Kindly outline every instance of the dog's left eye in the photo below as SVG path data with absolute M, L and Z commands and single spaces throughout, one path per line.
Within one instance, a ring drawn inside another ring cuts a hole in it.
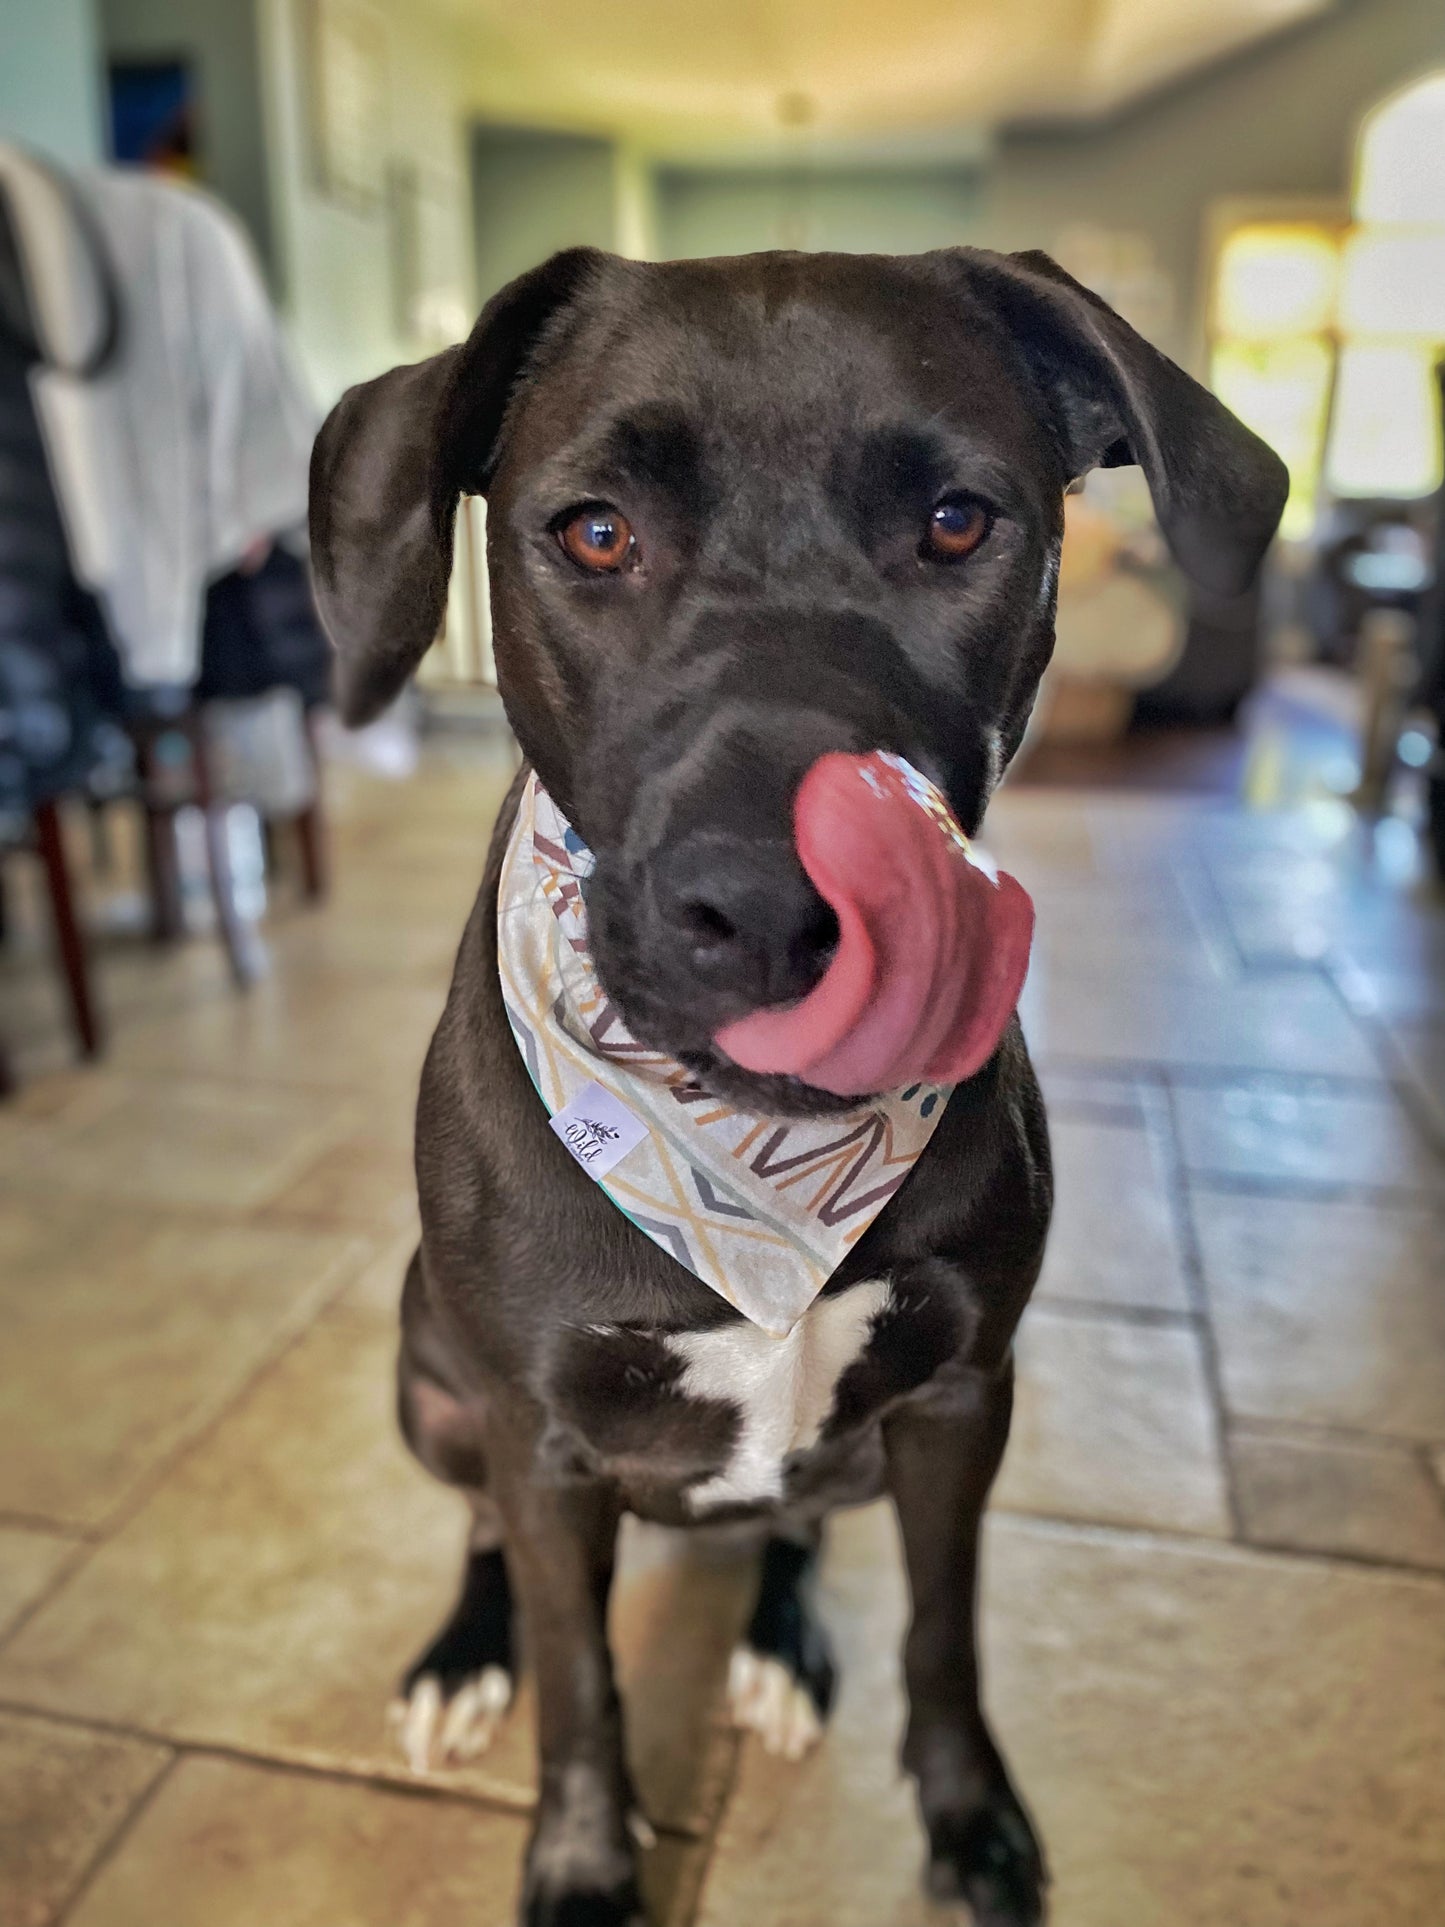
M 976 500 L 963 496 L 952 496 L 944 499 L 931 511 L 923 545 L 924 555 L 931 559 L 948 562 L 961 560 L 979 547 L 989 532 L 991 519 L 987 509 Z
M 636 548 L 635 536 L 629 522 L 619 511 L 605 504 L 591 504 L 570 514 L 556 527 L 558 541 L 569 558 L 583 568 L 596 572 L 616 572 L 622 568 Z

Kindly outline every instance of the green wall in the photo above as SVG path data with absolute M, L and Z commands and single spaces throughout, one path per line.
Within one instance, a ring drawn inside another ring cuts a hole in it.
M 99 159 L 103 150 L 99 51 L 90 0 L 0 0 L 0 137 L 14 138 L 64 162 L 83 163 Z
M 1354 0 L 1321 19 L 1173 88 L 1099 129 L 1005 135 L 992 168 L 979 240 L 998 247 L 1052 246 L 1068 226 L 1092 224 L 1143 234 L 1176 288 L 1175 324 L 1160 344 L 1182 359 L 1197 358 L 1206 214 L 1211 202 L 1228 197 L 1346 197 L 1356 132 L 1365 111 L 1402 83 L 1445 62 L 1445 4 L 1440 0 Z
M 482 302 L 516 276 L 559 249 L 582 243 L 610 249 L 618 246 L 618 153 L 610 141 L 530 129 L 483 124 L 474 128 L 471 140 L 471 174 L 477 293 Z
M 1184 362 L 1198 361 L 1206 228 L 1210 206 L 1231 197 L 1341 199 L 1348 194 L 1354 139 L 1362 114 L 1393 89 L 1433 67 L 1445 67 L 1445 4 L 1440 0 L 1348 0 L 1322 17 L 1175 86 L 1099 126 L 1005 131 L 992 154 L 976 169 L 773 170 L 661 167 L 656 174 L 657 253 L 668 258 L 783 246 L 907 252 L 963 242 L 1002 248 L 1059 247 L 1071 229 L 1094 227 L 1140 235 L 1173 289 L 1173 315 L 1155 330 L 1161 345 Z
M 664 258 L 708 256 L 782 247 L 853 252 L 913 252 L 968 241 L 979 217 L 980 176 L 972 169 L 821 169 L 811 170 L 659 170 L 656 183 L 657 252 Z
M 201 181 L 240 215 L 250 232 L 265 265 L 274 270 L 274 253 L 261 100 L 260 53 L 254 0 L 99 0 L 100 32 L 106 59 L 187 58 L 192 64 L 198 91 L 197 139 Z

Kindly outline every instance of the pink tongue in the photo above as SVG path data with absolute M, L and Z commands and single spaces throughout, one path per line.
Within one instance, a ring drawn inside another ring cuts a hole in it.
M 1023 988 L 1033 928 L 1033 904 L 1015 879 L 1001 873 L 996 880 L 970 860 L 962 837 L 939 793 L 898 757 L 875 751 L 866 756 L 829 753 L 808 769 L 794 801 L 794 835 L 803 868 L 839 918 L 840 938 L 833 960 L 814 990 L 795 1005 L 759 1010 L 719 1030 L 716 1043 L 733 1061 L 749 1071 L 792 1074 L 834 1094 L 861 1095 L 920 1081 L 956 1082 L 975 1074 L 995 1051 Z

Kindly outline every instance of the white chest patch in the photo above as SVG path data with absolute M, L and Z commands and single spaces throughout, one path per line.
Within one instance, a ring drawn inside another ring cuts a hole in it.
M 866 1346 L 871 1323 L 889 1299 L 888 1282 L 872 1280 L 833 1297 L 819 1297 L 785 1338 L 772 1337 L 745 1319 L 712 1331 L 669 1335 L 664 1342 L 688 1367 L 678 1388 L 685 1396 L 730 1402 L 739 1408 L 739 1431 L 728 1466 L 689 1492 L 693 1510 L 703 1511 L 727 1504 L 765 1501 L 782 1497 L 784 1463 L 788 1455 L 814 1445 L 830 1412 L 838 1379 Z

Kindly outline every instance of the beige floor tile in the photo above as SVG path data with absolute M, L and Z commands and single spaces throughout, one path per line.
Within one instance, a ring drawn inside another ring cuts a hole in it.
M 1092 831 L 1084 811 L 1060 811 L 1054 798 L 1040 792 L 1007 786 L 990 805 L 982 842 L 1000 866 L 1017 875 L 1031 893 L 1047 881 L 1076 885 L 1097 874 L 1098 867 Z
M 64 1535 L 25 1527 L 0 1525 L 0 1641 L 6 1635 L 20 1615 L 42 1596 L 76 1550 L 77 1541 Z
M 1136 879 L 1043 884 L 1032 892 L 1036 911 L 1035 946 L 1044 966 L 1053 972 L 1106 972 L 1120 967 L 1121 931 L 1128 932 L 1123 961 L 1131 968 L 1217 982 L 1238 976 L 1238 960 L 1220 932 L 1203 928 L 1176 879 L 1161 879 L 1150 890 L 1141 890 Z
M 1399 1020 L 1388 1025 L 1388 1034 L 1404 1074 L 1415 1089 L 1422 1108 L 1433 1123 L 1438 1138 L 1445 1142 L 1445 1019 L 1437 1017 L 1429 1020 Z
M 25 1207 L 46 1226 L 28 1263 L 7 1265 L 0 1291 L 8 1368 L 0 1384 L 0 1509 L 83 1528 L 101 1523 L 186 1438 L 234 1394 L 288 1333 L 305 1321 L 362 1261 L 364 1247 L 351 1232 L 254 1225 L 118 1208 L 71 1210 L 53 1200 Z M 13 1203 L 2 1215 L 13 1225 L 21 1208 Z
M 166 1749 L 137 1740 L 94 1732 L 29 1716 L 0 1712 L 0 1927 L 48 1927 L 98 1855 L 161 1772 L 169 1756 Z
M 445 1000 L 445 978 L 429 983 L 358 975 L 341 980 L 317 973 L 277 974 L 242 997 L 207 1003 L 135 1025 L 115 1040 L 115 1062 L 149 1072 L 206 1074 L 231 1080 L 385 1094 L 400 1102 L 412 1101 L 425 1052 Z
M 1053 1919 L 1061 1927 L 1407 1927 L 1434 1927 L 1445 1876 L 1445 1642 L 1439 1637 L 1445 1592 L 1439 1582 L 1205 1546 L 1160 1545 L 997 1517 L 986 1544 L 985 1675 L 994 1724 L 1042 1828 L 1055 1876 Z M 941 1918 L 917 1894 L 923 1842 L 894 1755 L 902 1714 L 895 1664 L 904 1611 L 888 1519 L 878 1508 L 840 1520 L 825 1594 L 844 1669 L 833 1731 L 809 1763 L 789 1771 L 749 1746 L 706 1881 L 699 1927 L 766 1921 L 772 1927 L 935 1927 Z
M 1336 961 L 1331 972 L 1348 1004 L 1362 1016 L 1390 1021 L 1432 1020 L 1438 1023 L 1445 1019 L 1445 973 L 1440 956 L 1424 960 L 1398 957 L 1385 962 L 1356 963 L 1352 958 Z
M 19 1115 L 0 1118 L 0 1177 L 62 1192 L 81 1192 L 123 1203 L 242 1212 L 261 1206 L 296 1178 L 320 1153 L 358 1127 L 357 1109 L 328 1094 L 269 1091 L 224 1078 L 139 1078 L 104 1069 L 94 1072 L 89 1097 L 48 1120 Z
M 1197 1220 L 1226 1399 L 1235 1416 L 1327 1424 L 1430 1442 L 1445 1438 L 1445 1224 L 1438 1215 L 1405 1205 L 1386 1209 L 1362 1204 L 1215 1196 Z
M 357 1315 L 379 1321 L 386 1332 L 394 1335 L 399 1327 L 399 1315 L 403 1284 L 408 1266 L 419 1242 L 420 1230 L 413 1200 L 411 1222 L 376 1244 L 354 1281 L 341 1292 L 330 1309 L 337 1315 Z
M 1253 962 L 1306 961 L 1327 958 L 1347 968 L 1413 964 L 1438 967 L 1445 959 L 1445 918 L 1418 852 L 1405 871 L 1387 882 L 1363 844 L 1369 832 L 1357 824 L 1353 834 L 1333 850 L 1309 853 L 1297 847 L 1207 856 L 1216 879 L 1219 898 L 1241 951 Z
M 71 1914 L 72 1927 L 314 1927 L 456 1927 L 463 1922 L 504 1927 L 512 1918 L 527 1827 L 523 1818 L 457 1800 L 419 1800 L 365 1786 L 342 1784 L 273 1769 L 216 1760 L 184 1759 Z M 692 1863 L 699 1851 L 667 1842 L 645 1858 L 644 1887 L 658 1927 L 682 1927 L 696 1872 Z
M 1048 962 L 1032 971 L 1021 1008 L 1029 1044 L 1038 1056 L 1260 1071 L 1378 1077 L 1381 1071 L 1369 1040 L 1329 986 L 1312 974 L 1293 972 L 1226 983 L 1133 964 L 1125 932 L 1115 968 L 1089 970 Z
M 390 1142 L 367 1135 L 345 1138 L 329 1145 L 268 1203 L 263 1214 L 266 1221 L 358 1225 L 379 1234 L 399 1228 L 415 1216 L 416 1185 L 407 1133 Z
M 1226 883 L 1221 893 L 1240 948 L 1252 960 L 1268 961 L 1275 958 L 1328 959 L 1333 967 L 1345 972 L 1387 969 L 1394 973 L 1409 965 L 1424 973 L 1438 973 L 1445 960 L 1445 919 L 1429 885 L 1426 892 L 1364 887 L 1352 878 L 1339 876 L 1319 889 L 1294 886 L 1287 867 L 1276 877 L 1261 876 L 1244 885 Z
M 1139 1082 L 1126 1071 L 1096 1066 L 1053 1063 L 1035 1067 L 1052 1123 L 1069 1119 L 1093 1119 L 1142 1127 L 1147 1118 L 1145 1093 Z
M 399 1675 L 440 1623 L 455 1594 L 464 1530 L 463 1506 L 411 1463 L 397 1437 L 393 1412 L 394 1336 L 371 1320 L 332 1318 L 319 1323 L 0 1655 L 0 1698 L 141 1727 L 164 1736 L 403 1777 L 383 1716 Z M 731 1755 L 731 1738 L 713 1723 L 728 1651 L 745 1614 L 749 1574 L 741 1562 L 710 1560 L 674 1539 L 665 1558 L 652 1543 L 619 1579 L 614 1622 L 640 1796 L 655 1820 L 698 1823 L 716 1808 Z M 475 1789 L 518 1804 L 530 1800 L 534 1778 L 526 1694 L 491 1755 L 461 1778 Z
M 999 1508 L 1185 1533 L 1227 1536 L 1229 1525 L 1222 1460 L 1198 1335 L 1191 1329 L 1068 1315 L 1037 1305 L 1026 1316 L 1018 1338 L 1018 1385 L 1012 1434 L 994 1498 Z
M 106 901 L 90 891 L 83 906 L 90 943 L 92 989 L 103 1030 L 111 1043 L 134 1023 L 160 1010 L 175 1010 L 215 996 L 235 994 L 220 945 L 205 938 L 160 950 L 138 934 L 117 935 L 105 928 Z M 64 1079 L 79 1063 L 71 1014 L 54 953 L 48 906 L 17 905 L 13 930 L 0 952 L 0 1002 L 6 1041 L 23 1091 L 28 1093 L 39 1080 Z M 7 866 L 7 902 L 21 895 L 9 887 L 25 873 L 16 865 Z
M 1244 1533 L 1253 1543 L 1411 1564 L 1445 1571 L 1445 1504 L 1421 1458 L 1407 1448 L 1361 1442 L 1235 1432 L 1229 1450 Z
M 1191 1171 L 1263 1179 L 1282 1179 L 1327 1185 L 1364 1184 L 1419 1192 L 1445 1199 L 1445 1164 L 1426 1142 L 1391 1091 L 1362 1091 L 1291 1085 L 1276 1080 L 1258 1079 L 1221 1088 L 1179 1090 L 1176 1099 L 1183 1156 Z
M 1189 1301 L 1161 1162 L 1150 1134 L 1142 1124 L 1113 1123 L 1056 1114 L 1049 1120 L 1055 1170 L 1055 1210 L 1039 1292 L 1040 1299 L 1080 1300 L 1129 1306 L 1187 1310 Z
M 326 973 L 340 980 L 356 975 L 398 977 L 445 984 L 458 947 L 466 905 L 447 902 L 438 909 L 414 907 L 408 914 L 397 916 L 336 905 L 304 919 L 294 919 L 270 933 L 271 954 L 276 972 Z

